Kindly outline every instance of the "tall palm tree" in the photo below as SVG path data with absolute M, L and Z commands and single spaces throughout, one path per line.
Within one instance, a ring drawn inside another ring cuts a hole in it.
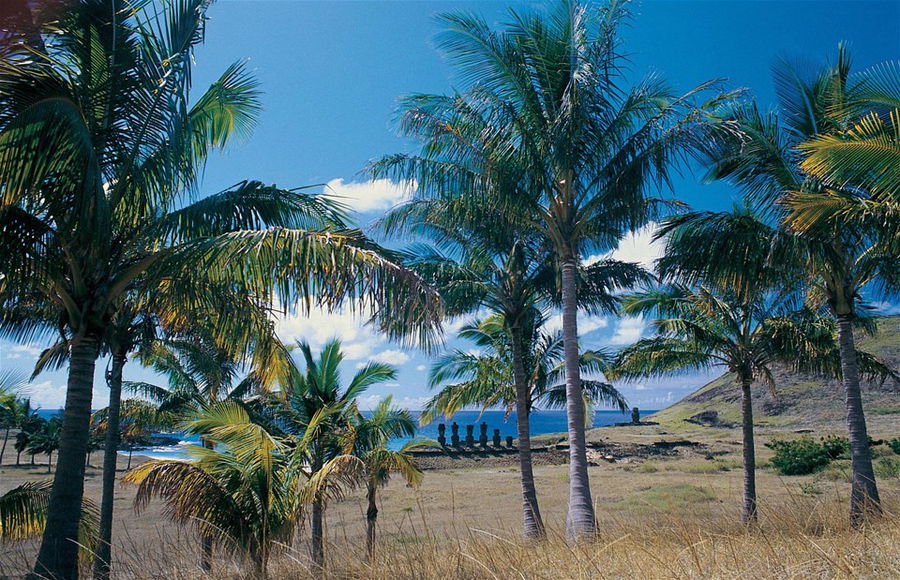
M 622 309 L 624 314 L 657 316 L 653 323 L 658 336 L 641 340 L 621 351 L 611 376 L 632 378 L 721 367 L 733 374 L 741 390 L 744 479 L 742 511 L 742 523 L 751 524 L 757 522 L 757 503 L 755 473 L 755 451 L 753 430 L 752 385 L 760 381 L 772 391 L 776 388 L 771 365 L 780 364 L 794 370 L 835 374 L 837 354 L 834 325 L 829 319 L 806 312 L 796 312 L 789 309 L 790 302 L 763 290 L 752 299 L 738 299 L 734 294 L 722 293 L 703 286 L 693 289 L 675 285 L 626 296 Z M 884 369 L 879 361 L 867 356 L 867 368 L 876 372 Z
M 411 452 L 431 446 L 433 442 L 422 439 L 412 439 L 416 431 L 415 421 L 408 411 L 392 407 L 392 396 L 383 400 L 367 415 L 359 413 L 353 422 L 353 455 L 360 459 L 364 467 L 364 475 L 367 503 L 366 517 L 367 525 L 366 554 L 370 561 L 374 559 L 378 510 L 377 503 L 377 490 L 387 484 L 392 473 L 397 473 L 411 486 L 418 486 L 424 476 Z M 390 449 L 388 445 L 392 440 L 403 437 L 411 438 L 398 449 Z
M 415 304 L 437 310 L 437 298 L 420 284 L 418 278 L 381 256 L 358 232 L 335 229 L 320 217 L 336 215 L 333 206 L 311 196 L 246 181 L 223 193 L 186 205 L 185 196 L 194 192 L 208 152 L 247 132 L 259 108 L 257 85 L 239 64 L 229 67 L 207 93 L 192 99 L 190 70 L 194 48 L 204 39 L 206 0 L 179 0 L 160 6 L 117 0 L 89 0 L 77 3 L 44 30 L 45 50 L 10 46 L 0 64 L 0 217 L 2 221 L 0 305 L 5 315 L 23 301 L 42 299 L 55 305 L 58 320 L 70 338 L 69 377 L 60 457 L 44 540 L 35 567 L 36 573 L 69 579 L 77 577 L 75 546 L 77 513 L 83 494 L 83 470 L 93 375 L 100 344 L 126 293 L 154 288 L 166 280 L 190 278 L 197 272 L 242 286 L 270 302 L 277 295 L 287 308 L 297 304 L 334 306 L 345 299 L 366 296 L 369 307 L 408 322 L 427 337 L 430 316 Z M 14 339 L 30 338 L 38 330 L 32 322 L 7 319 L 4 335 Z
M 438 414 L 449 416 L 467 407 L 477 405 L 486 410 L 493 407 L 505 407 L 507 415 L 516 409 L 513 373 L 510 362 L 510 340 L 501 317 L 492 315 L 477 323 L 465 326 L 459 332 L 458 337 L 471 340 L 481 349 L 476 353 L 456 349 L 436 360 L 432 367 L 429 379 L 431 388 L 444 387 L 425 406 L 420 421 L 430 421 Z M 529 395 L 527 399 L 526 412 L 530 414 L 536 408 L 565 408 L 566 401 L 564 377 L 564 354 L 561 332 L 547 333 L 539 329 L 526 337 L 525 356 L 525 370 Z M 628 408 L 627 400 L 611 384 L 598 380 L 582 379 L 582 389 L 588 424 L 593 422 L 593 409 L 596 404 L 613 405 L 624 413 Z M 587 350 L 581 353 L 581 370 L 584 375 L 608 371 L 613 361 L 611 356 L 601 351 Z
M 22 422 L 28 414 L 25 410 L 24 400 L 18 394 L 22 389 L 24 380 L 13 371 L 6 371 L 0 375 L 0 428 L 5 428 L 3 443 L 0 449 L 0 465 L 2 465 L 3 458 L 9 437 L 10 430 L 14 428 L 19 429 Z
M 306 469 L 307 450 L 324 425 L 327 411 L 314 416 L 304 437 L 288 441 L 269 432 L 262 426 L 253 422 L 245 409 L 235 401 L 222 401 L 200 411 L 185 425 L 190 432 L 199 433 L 219 446 L 215 449 L 197 446 L 188 448 L 192 458 L 188 460 L 151 460 L 136 467 L 125 475 L 124 482 L 140 484 L 134 501 L 137 509 L 143 509 L 153 497 L 161 497 L 168 505 L 167 515 L 177 523 L 198 528 L 202 536 L 215 538 L 228 549 L 244 552 L 253 565 L 254 578 L 265 578 L 269 557 L 278 545 L 289 544 L 306 506 L 315 498 L 332 497 L 342 489 L 341 482 L 355 480 L 361 469 L 358 459 L 348 456 L 338 456 L 325 463 L 317 475 Z
M 786 238 L 793 238 L 775 246 L 781 252 L 772 258 L 775 263 L 805 263 L 805 280 L 812 302 L 828 306 L 838 323 L 843 364 L 842 379 L 845 393 L 852 464 L 851 521 L 855 526 L 869 514 L 881 513 L 880 500 L 874 475 L 859 384 L 859 372 L 853 328 L 865 298 L 878 292 L 880 286 L 898 287 L 897 231 L 884 207 L 874 206 L 871 223 L 836 218 L 835 209 L 865 207 L 870 199 L 879 203 L 885 199 L 870 186 L 882 187 L 878 167 L 850 193 L 837 193 L 828 183 L 850 186 L 853 173 L 834 173 L 823 163 L 833 143 L 873 121 L 871 115 L 899 103 L 896 67 L 882 66 L 852 75 L 850 58 L 844 47 L 840 45 L 835 62 L 813 71 L 781 60 L 773 68 L 779 110 L 764 115 L 754 104 L 738 107 L 730 117 L 739 132 L 739 138 L 719 141 L 710 153 L 710 178 L 727 180 L 739 186 L 754 202 L 765 208 L 773 221 L 781 224 Z M 855 177 L 874 168 L 857 167 Z M 820 151 L 807 158 L 804 151 Z M 842 151 L 855 147 L 847 142 Z
M 264 398 L 265 405 L 260 413 L 269 419 L 270 428 L 307 442 L 302 449 L 312 477 L 317 477 L 331 462 L 347 454 L 353 443 L 353 422 L 358 413 L 354 400 L 372 385 L 392 380 L 396 377 L 396 370 L 388 364 L 369 362 L 357 371 L 346 385 L 342 385 L 340 367 L 344 358 L 339 340 L 335 339 L 325 344 L 317 358 L 308 342 L 298 342 L 297 346 L 302 358 L 303 366 L 295 370 L 279 390 Z M 324 529 L 327 495 L 315 494 L 311 500 L 311 538 L 310 551 L 313 563 L 321 569 L 324 565 Z
M 497 31 L 479 17 L 465 14 L 444 15 L 440 20 L 446 27 L 438 41 L 472 89 L 451 97 L 418 96 L 408 100 L 402 113 L 402 128 L 408 134 L 428 137 L 423 157 L 436 155 L 450 161 L 478 161 L 487 142 L 492 155 L 489 162 L 519 169 L 522 187 L 499 197 L 502 190 L 483 189 L 484 214 L 501 212 L 516 214 L 548 240 L 555 254 L 563 312 L 563 330 L 566 355 L 567 407 L 570 454 L 570 491 L 566 531 L 571 538 L 590 538 L 596 529 L 588 477 L 583 407 L 577 345 L 578 270 L 586 253 L 612 250 L 623 235 L 646 224 L 656 206 L 649 195 L 651 186 L 667 184 L 670 164 L 712 138 L 702 112 L 692 106 L 692 99 L 706 84 L 680 97 L 655 76 L 626 88 L 618 29 L 629 13 L 623 2 L 596 9 L 571 1 L 558 3 L 548 14 L 511 12 L 510 21 Z M 394 156 L 394 174 L 416 179 L 420 196 L 448 197 L 459 190 L 451 185 L 473 181 L 470 175 L 419 163 L 416 157 Z M 487 128 L 473 144 L 465 127 L 478 124 Z M 715 98 L 706 103 L 713 107 L 719 100 Z

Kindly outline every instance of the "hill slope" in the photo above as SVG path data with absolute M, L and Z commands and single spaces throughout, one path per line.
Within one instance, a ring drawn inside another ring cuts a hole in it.
M 788 428 L 811 427 L 837 427 L 844 424 L 845 418 L 843 390 L 839 382 L 776 370 L 776 397 L 772 396 L 763 385 L 754 385 L 754 423 L 760 427 Z M 740 424 L 740 389 L 732 374 L 725 374 L 704 386 L 674 405 L 659 412 L 650 418 L 664 425 L 685 427 L 684 421 L 704 411 L 717 411 L 720 422 Z M 863 384 L 863 399 L 869 425 L 873 432 L 893 432 L 900 428 L 900 386 L 888 380 L 884 385 L 868 383 Z M 900 316 L 887 316 L 878 318 L 878 333 L 871 337 L 857 335 L 858 345 L 861 349 L 876 355 L 896 369 L 900 369 Z

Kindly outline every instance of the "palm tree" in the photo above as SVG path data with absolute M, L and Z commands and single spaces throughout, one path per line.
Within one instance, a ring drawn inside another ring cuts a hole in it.
M 181 0 L 161 6 L 134 7 L 124 0 L 89 0 L 80 2 L 45 29 L 45 51 L 19 45 L 6 48 L 0 69 L 0 180 L 4 185 L 0 203 L 2 275 L 0 302 L 6 338 L 28 339 L 47 326 L 15 316 L 21 302 L 49 301 L 70 341 L 69 378 L 59 464 L 46 529 L 34 572 L 66 579 L 77 577 L 75 554 L 76 521 L 83 490 L 83 474 L 93 374 L 101 343 L 126 294 L 155 288 L 166 281 L 190 279 L 199 271 L 220 282 L 227 281 L 271 302 L 277 297 L 285 307 L 320 305 L 332 307 L 348 298 L 371 297 L 365 304 L 385 317 L 408 322 L 387 328 L 395 334 L 402 325 L 429 337 L 439 302 L 413 275 L 382 256 L 359 232 L 334 228 L 341 213 L 320 198 L 247 181 L 220 194 L 186 205 L 184 196 L 194 192 L 208 152 L 249 131 L 259 107 L 256 83 L 239 64 L 231 66 L 199 99 L 191 98 L 190 68 L 195 47 L 203 40 L 207 0 Z
M 19 429 L 24 419 L 28 414 L 25 410 L 25 401 L 16 394 L 21 391 L 24 381 L 14 372 L 8 371 L 0 375 L 0 427 L 5 428 L 3 443 L 0 449 L 0 464 L 1 466 L 9 437 L 10 429 Z
M 498 198 L 501 190 L 483 189 L 480 194 L 487 213 L 513 213 L 547 238 L 555 254 L 563 312 L 563 331 L 566 354 L 567 407 L 570 454 L 570 486 L 567 534 L 573 539 L 593 536 L 596 526 L 588 478 L 583 405 L 580 390 L 577 321 L 578 300 L 577 275 L 585 253 L 612 250 L 623 235 L 646 224 L 655 206 L 648 194 L 651 185 L 667 184 L 670 163 L 712 138 L 703 114 L 690 104 L 693 96 L 708 85 L 679 97 L 655 76 L 626 89 L 618 28 L 628 11 L 620 2 L 601 9 L 589 9 L 574 0 L 560 3 L 549 15 L 512 12 L 509 23 L 497 31 L 476 15 L 452 14 L 440 18 L 447 28 L 438 41 L 473 89 L 451 97 L 418 96 L 408 100 L 400 116 L 406 134 L 428 137 L 423 157 L 434 156 L 466 166 L 479 159 L 486 143 L 492 152 L 491 163 L 521 169 L 519 195 Z M 451 185 L 473 181 L 471 175 L 420 163 L 417 157 L 394 156 L 392 174 L 417 180 L 419 196 L 449 197 L 459 190 Z M 473 144 L 465 128 L 471 125 L 487 128 Z
M 369 561 L 374 560 L 378 510 L 377 503 L 377 490 L 388 483 L 391 473 L 397 472 L 411 486 L 418 486 L 421 482 L 423 474 L 411 452 L 431 446 L 433 442 L 422 439 L 409 439 L 397 450 L 390 449 L 388 445 L 393 439 L 405 437 L 411 438 L 415 435 L 416 427 L 415 422 L 409 412 L 390 406 L 393 398 L 389 396 L 380 402 L 368 416 L 361 413 L 357 415 L 353 425 L 354 431 L 353 454 L 362 461 L 366 488 L 367 508 L 366 512 L 367 530 L 366 554 Z
M 854 320 L 860 316 L 864 296 L 878 292 L 880 286 L 898 286 L 896 226 L 892 224 L 890 206 L 877 205 L 890 200 L 883 193 L 866 187 L 885 187 L 889 178 L 878 181 L 879 167 L 860 166 L 852 172 L 845 166 L 830 168 L 826 162 L 832 151 L 864 150 L 848 141 L 842 148 L 832 149 L 835 140 L 845 140 L 850 132 L 863 136 L 866 124 L 874 124 L 871 115 L 899 103 L 895 67 L 881 66 L 852 75 L 849 54 L 841 45 L 834 63 L 815 70 L 805 70 L 782 60 L 773 67 L 779 110 L 765 115 L 754 105 L 738 107 L 731 116 L 741 135 L 738 139 L 720 141 L 710 154 L 710 178 L 727 180 L 739 186 L 755 202 L 762 206 L 774 221 L 782 224 L 784 241 L 775 247 L 781 252 L 771 258 L 774 263 L 805 263 L 805 279 L 811 302 L 828 306 L 838 323 L 843 364 L 842 378 L 845 394 L 852 463 L 851 522 L 856 526 L 868 515 L 882 512 L 874 475 L 859 384 L 859 364 L 853 333 Z M 866 221 L 838 219 L 849 207 L 858 217 L 871 198 L 876 204 Z M 828 183 L 856 187 L 838 194 Z M 870 179 L 854 184 L 850 181 L 871 170 Z
M 308 342 L 296 343 L 304 364 L 303 369 L 297 369 L 279 389 L 266 398 L 262 413 L 269 418 L 271 427 L 291 436 L 309 441 L 302 449 L 309 467 L 311 477 L 315 478 L 334 460 L 347 454 L 348 448 L 352 447 L 352 423 L 357 413 L 355 399 L 371 386 L 383 382 L 393 380 L 396 375 L 395 369 L 389 365 L 371 362 L 359 369 L 345 386 L 341 385 L 340 368 L 343 357 L 340 340 L 335 339 L 325 344 L 316 358 Z M 314 564 L 320 568 L 324 567 L 324 513 L 328 498 L 324 495 L 315 495 L 311 501 L 311 554 Z M 312 434 L 308 433 L 315 427 L 317 431 Z
M 446 385 L 425 406 L 419 421 L 431 422 L 438 413 L 448 417 L 467 407 L 478 405 L 485 410 L 500 406 L 505 408 L 507 415 L 516 410 L 513 372 L 510 363 L 510 340 L 501 316 L 492 315 L 477 323 L 465 326 L 458 333 L 459 338 L 472 340 L 479 348 L 478 354 L 457 349 L 441 357 L 433 364 L 429 378 L 430 388 Z M 525 370 L 528 392 L 526 414 L 538 408 L 565 408 L 564 364 L 563 342 L 560 332 L 547 333 L 538 328 L 536 333 L 527 335 L 527 343 L 525 347 Z M 611 384 L 598 380 L 582 379 L 582 389 L 588 424 L 593 422 L 593 408 L 598 403 L 612 405 L 624 413 L 628 408 L 627 400 Z M 611 356 L 601 351 L 587 350 L 581 353 L 581 370 L 584 375 L 608 371 L 613 361 Z
M 448 315 L 460 315 L 484 308 L 497 313 L 509 337 L 508 353 L 512 368 L 514 400 L 517 409 L 518 453 L 523 499 L 523 531 L 528 539 L 544 537 L 544 525 L 540 514 L 532 469 L 529 421 L 530 391 L 528 384 L 528 346 L 532 341 L 541 308 L 559 305 L 559 296 L 556 288 L 553 253 L 538 235 L 503 217 L 480 215 L 478 208 L 469 206 L 473 200 L 463 197 L 456 200 L 418 200 L 397 208 L 383 220 L 382 225 L 388 234 L 415 233 L 434 241 L 438 248 L 415 246 L 413 257 L 406 263 L 438 290 L 444 299 Z M 580 304 L 593 313 L 614 311 L 616 300 L 612 293 L 618 288 L 629 287 L 650 277 L 639 266 L 606 258 L 579 270 Z M 479 180 L 493 180 L 491 187 L 518 187 L 515 181 L 497 176 L 494 169 L 486 167 L 479 170 Z M 420 160 L 420 164 L 430 163 L 437 167 L 443 162 Z
M 197 446 L 188 447 L 192 460 L 150 460 L 125 473 L 124 482 L 140 484 L 134 501 L 136 509 L 143 510 L 153 497 L 161 497 L 168 505 L 167 515 L 181 525 L 196 527 L 202 536 L 215 538 L 227 548 L 244 552 L 252 563 L 255 577 L 264 579 L 269 558 L 278 545 L 289 544 L 307 505 L 315 498 L 333 497 L 343 489 L 341 484 L 359 476 L 359 461 L 349 456 L 338 456 L 326 462 L 314 477 L 306 468 L 307 450 L 323 427 L 327 412 L 318 414 L 310 422 L 303 438 L 287 440 L 269 433 L 263 426 L 252 422 L 246 410 L 236 401 L 222 401 L 203 409 L 186 424 L 188 431 L 201 434 L 218 445 L 216 449 Z
M 54 417 L 50 419 L 42 422 L 40 428 L 31 434 L 28 441 L 27 452 L 33 456 L 37 454 L 46 454 L 48 458 L 47 472 L 50 473 L 52 466 L 52 454 L 60 448 L 60 441 L 62 421 L 59 417 Z
M 33 537 L 41 534 L 46 524 L 52 481 L 26 482 L 0 495 L 0 541 Z M 82 546 L 92 546 L 97 533 L 98 509 L 94 503 L 87 498 L 84 502 L 79 522 L 79 540 Z M 83 556 L 88 557 L 90 552 L 85 549 Z

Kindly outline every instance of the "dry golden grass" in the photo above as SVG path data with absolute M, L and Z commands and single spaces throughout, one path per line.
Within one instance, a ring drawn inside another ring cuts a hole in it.
M 302 530 L 295 544 L 272 558 L 270 578 L 606 578 L 900 578 L 900 479 L 882 479 L 880 486 L 888 514 L 880 521 L 859 532 L 847 527 L 847 481 L 822 475 L 782 478 L 765 469 L 759 473 L 761 516 L 759 529 L 747 530 L 738 525 L 740 473 L 734 452 L 708 459 L 687 450 L 680 455 L 590 467 L 600 529 L 597 542 L 571 546 L 561 539 L 561 526 L 565 515 L 567 467 L 542 465 L 535 471 L 542 509 L 550 533 L 547 542 L 533 543 L 519 539 L 520 503 L 517 470 L 506 468 L 428 471 L 423 487 L 414 491 L 395 481 L 381 494 L 377 558 L 371 565 L 364 561 L 364 502 L 360 493 L 328 507 L 328 565 L 323 574 L 313 568 L 307 556 L 308 531 Z M 125 486 L 117 503 L 115 578 L 204 578 L 197 566 L 197 538 L 188 530 L 180 530 L 160 518 L 157 510 L 136 518 L 130 508 L 134 488 Z M 15 577 L 25 571 L 34 554 L 35 542 L 7 545 L 0 557 L 0 574 Z M 246 578 L 246 570 L 240 558 L 220 550 L 212 578 Z M 16 470 L 4 470 L 3 488 Z M 30 470 L 21 472 L 29 479 L 42 475 Z M 94 478 L 90 478 L 89 494 L 97 493 Z

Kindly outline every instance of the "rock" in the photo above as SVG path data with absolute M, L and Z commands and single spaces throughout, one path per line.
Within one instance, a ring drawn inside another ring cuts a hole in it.
M 696 414 L 685 421 L 702 426 L 711 427 L 730 428 L 735 426 L 732 424 L 721 421 L 718 415 L 718 412 L 714 410 L 708 410 Z

